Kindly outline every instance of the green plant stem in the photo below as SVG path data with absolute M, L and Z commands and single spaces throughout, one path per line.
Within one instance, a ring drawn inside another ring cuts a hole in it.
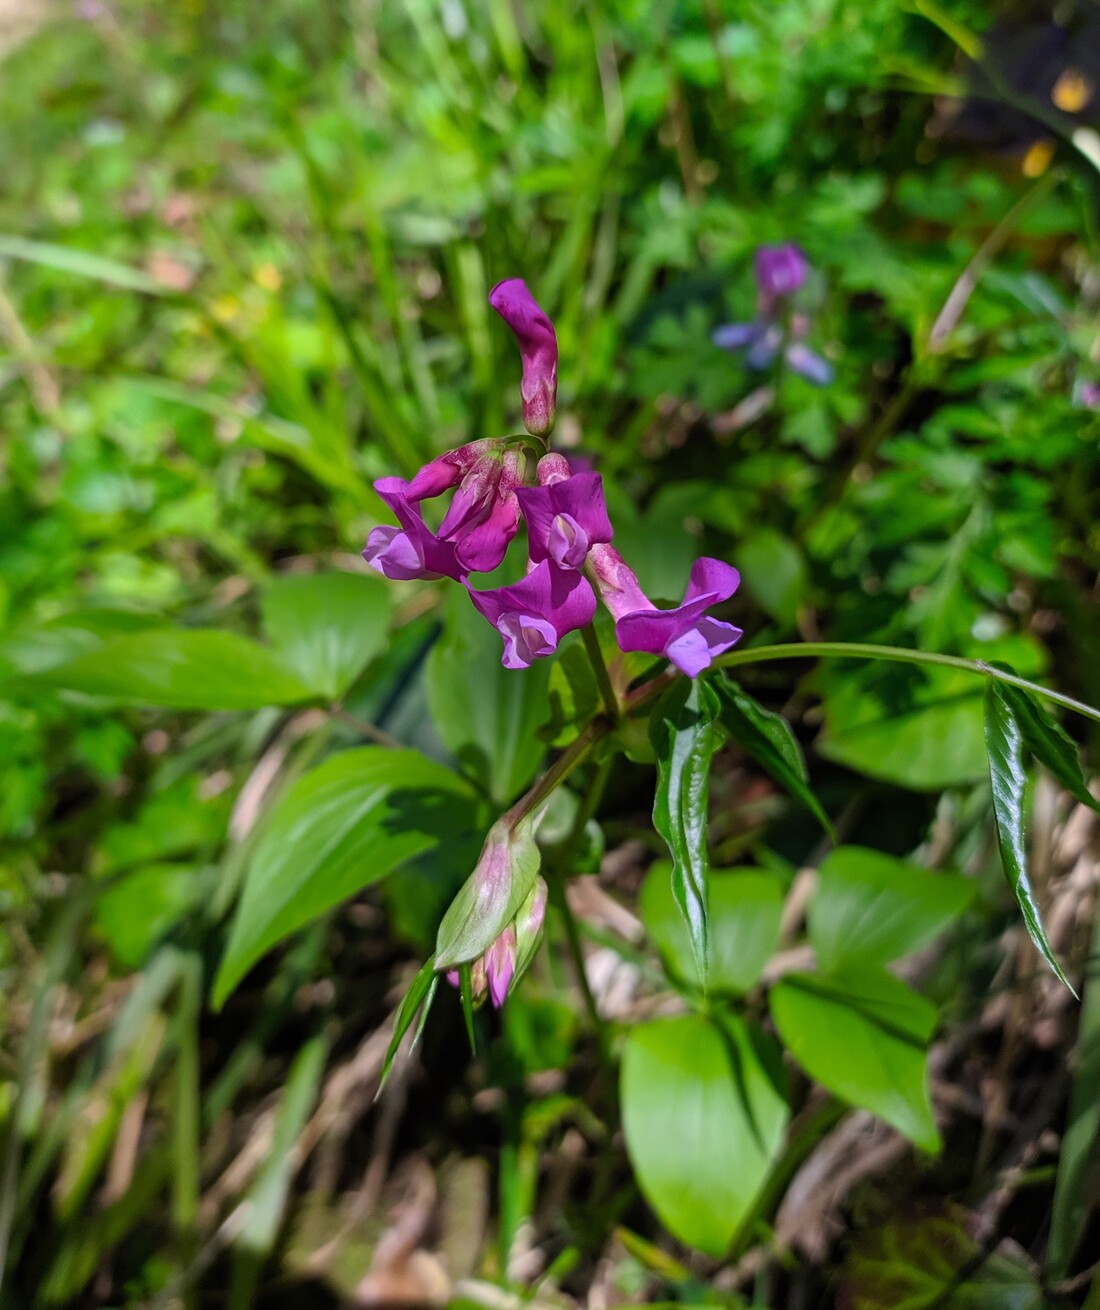
M 544 774 L 539 777 L 529 791 L 515 803 L 503 817 L 503 822 L 513 828 L 546 800 L 552 793 L 584 760 L 596 744 L 609 733 L 614 724 L 602 714 L 591 720 Z
M 1012 685 L 1046 699 L 1096 722 L 1100 722 L 1100 711 L 1070 697 L 998 668 L 984 661 L 912 649 L 863 643 L 841 642 L 808 642 L 763 646 L 735 651 L 718 658 L 714 664 L 727 668 L 761 662 L 808 658 L 877 659 L 901 663 L 935 665 L 963 670 Z
M 601 1061 L 609 1069 L 612 1063 L 609 1037 L 606 1022 L 600 1012 L 587 975 L 580 935 L 575 915 L 568 903 L 564 876 L 560 875 L 547 880 L 549 895 L 560 915 L 565 929 L 567 942 L 588 1018 L 597 1042 Z
M 594 626 L 590 623 L 582 629 L 582 636 L 587 654 L 593 669 L 607 715 L 614 721 L 620 716 L 621 710 L 602 652 Z

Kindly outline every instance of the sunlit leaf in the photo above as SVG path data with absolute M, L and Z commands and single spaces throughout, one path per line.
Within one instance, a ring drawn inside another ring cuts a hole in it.
M 707 829 L 710 764 L 719 739 L 716 723 L 720 709 L 719 697 L 704 679 L 681 679 L 659 700 L 651 718 L 650 733 L 657 756 L 657 785 L 653 814 L 654 825 L 669 847 L 672 857 L 671 884 L 676 903 L 687 927 L 699 977 L 706 981 L 708 948 L 707 897 L 708 858 Z
M 1004 872 L 1033 942 L 1057 977 L 1073 990 L 1053 953 L 1044 929 L 1029 877 L 1026 847 L 1026 797 L 1027 779 L 1024 761 L 1024 736 L 1002 685 L 991 680 L 985 694 L 985 734 L 998 840 Z

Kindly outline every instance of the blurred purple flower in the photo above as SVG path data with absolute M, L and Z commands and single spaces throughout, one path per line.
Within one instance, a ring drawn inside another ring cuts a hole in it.
M 1100 381 L 1082 384 L 1080 391 L 1080 398 L 1083 406 L 1092 410 L 1100 410 Z
M 804 285 L 810 266 L 799 246 L 792 243 L 778 245 L 758 247 L 753 260 L 758 290 L 756 319 L 750 322 L 732 323 L 717 328 L 711 337 L 716 346 L 734 353 L 744 352 L 747 365 L 758 372 L 769 368 L 781 352 L 790 369 L 816 385 L 826 385 L 834 378 L 832 365 L 802 342 L 812 325 L 806 314 L 789 314 L 786 302 Z
M 694 562 L 684 600 L 676 609 L 658 610 L 644 594 L 635 576 L 615 549 L 600 544 L 592 550 L 591 559 L 601 598 L 615 619 L 617 640 L 623 651 L 644 651 L 665 656 L 689 677 L 695 677 L 712 663 L 713 658 L 733 646 L 743 634 L 739 627 L 708 617 L 704 611 L 734 595 L 740 580 L 736 568 L 707 556 Z
M 503 666 L 510 669 L 526 668 L 536 659 L 553 654 L 564 635 L 588 624 L 595 614 L 596 600 L 591 586 L 581 573 L 557 568 L 549 559 L 542 559 L 522 581 L 513 585 L 485 591 L 476 591 L 467 586 L 472 601 L 477 609 L 500 633 L 504 641 Z
M 797 292 L 805 282 L 809 271 L 809 264 L 804 253 L 798 245 L 793 243 L 783 243 L 775 245 L 763 245 L 757 248 L 754 257 L 754 270 L 762 310 L 769 312 L 776 302 Z
M 537 303 L 522 278 L 513 278 L 502 281 L 495 286 L 489 296 L 489 304 L 505 321 L 515 334 L 520 349 L 522 364 L 521 394 L 525 427 L 533 435 L 546 437 L 554 426 L 556 402 L 558 349 L 553 324 Z

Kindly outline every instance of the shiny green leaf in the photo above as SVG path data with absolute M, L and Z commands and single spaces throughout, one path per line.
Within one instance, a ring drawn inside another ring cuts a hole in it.
M 765 710 L 736 681 L 723 677 L 715 680 L 714 685 L 721 699 L 721 720 L 726 730 L 774 779 L 813 813 L 827 833 L 836 841 L 836 835 L 831 822 L 809 785 L 805 764 L 800 747 L 787 720 L 781 715 Z
M 1029 878 L 1025 836 L 1027 779 L 1024 761 L 1024 734 L 1000 682 L 990 681 L 985 694 L 985 735 L 999 848 L 1004 872 L 1033 942 L 1060 981 L 1073 990 L 1052 951 L 1044 929 Z
M 709 868 L 707 842 L 709 778 L 711 760 L 720 737 L 716 725 L 720 709 L 719 697 L 707 681 L 700 678 L 678 680 L 655 706 L 649 727 L 657 757 L 657 785 L 653 814 L 654 825 L 667 844 L 672 856 L 671 884 L 674 898 L 689 932 L 697 975 L 706 981 L 708 966 L 707 880 Z
M 707 983 L 712 991 L 742 994 L 754 987 L 775 948 L 779 934 L 783 900 L 782 882 L 776 875 L 753 869 L 711 871 L 708 888 L 709 960 Z M 671 865 L 660 861 L 651 867 L 642 888 L 639 909 L 647 931 L 674 973 L 693 987 L 702 987 L 693 952 L 690 934 L 672 893 Z

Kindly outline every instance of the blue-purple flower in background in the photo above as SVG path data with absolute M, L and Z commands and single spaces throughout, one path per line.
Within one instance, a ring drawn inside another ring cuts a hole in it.
M 714 332 L 712 339 L 717 346 L 735 353 L 743 352 L 748 366 L 756 370 L 768 369 L 781 353 L 790 369 L 816 385 L 827 385 L 833 378 L 833 368 L 829 362 L 806 345 L 804 339 L 809 333 L 811 321 L 807 315 L 792 308 L 792 299 L 806 281 L 811 266 L 801 248 L 793 243 L 759 246 L 754 255 L 754 271 L 757 287 L 757 315 L 753 321 L 723 325 Z

